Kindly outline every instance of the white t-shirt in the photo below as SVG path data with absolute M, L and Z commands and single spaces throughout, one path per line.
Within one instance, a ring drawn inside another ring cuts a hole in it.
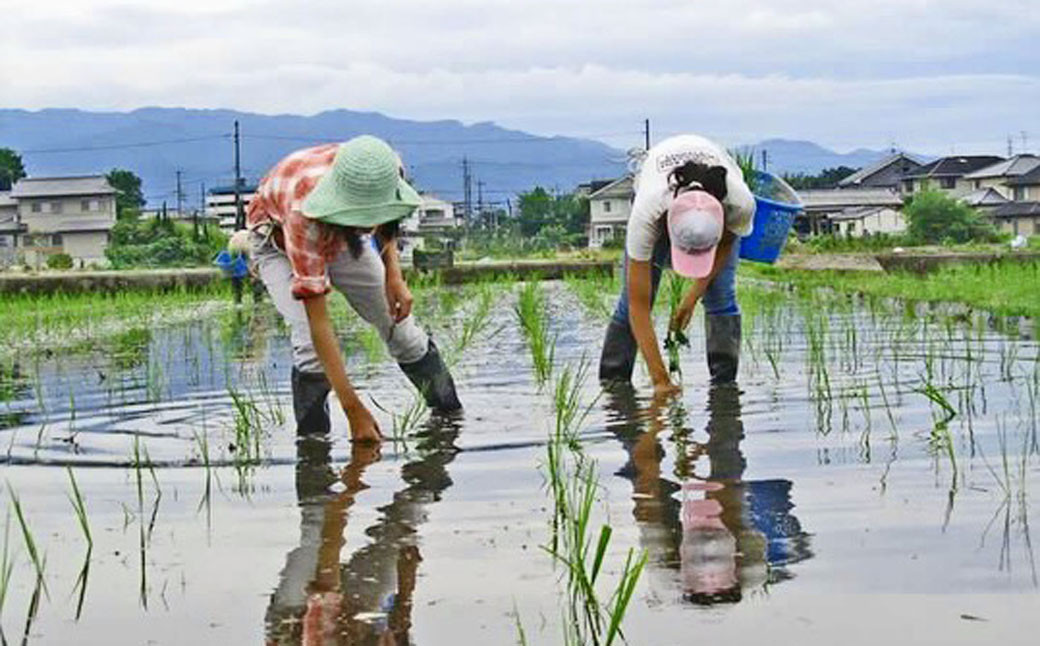
M 673 191 L 669 186 L 668 177 L 673 169 L 691 160 L 711 166 L 721 166 L 726 168 L 727 195 L 723 202 L 726 229 L 743 238 L 751 233 L 755 206 L 754 197 L 744 181 L 741 169 L 725 150 L 710 140 L 696 135 L 680 135 L 664 140 L 650 149 L 634 182 L 635 196 L 626 234 L 626 250 L 629 258 L 641 261 L 650 261 L 653 249 L 665 225 L 663 216 L 667 211 L 673 198 Z

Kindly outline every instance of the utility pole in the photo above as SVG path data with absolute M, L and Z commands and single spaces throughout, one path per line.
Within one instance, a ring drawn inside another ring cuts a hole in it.
M 485 182 L 479 179 L 477 183 L 478 191 L 478 211 L 477 218 L 482 221 L 484 214 L 483 189 Z
M 1024 130 L 1020 131 L 1022 143 L 1022 150 L 1024 154 L 1028 152 L 1028 133 Z
M 206 193 L 205 183 L 203 180 L 200 184 L 200 202 L 199 209 L 195 211 L 193 218 L 194 234 L 196 241 L 199 237 L 199 225 L 200 217 L 205 218 L 205 212 L 206 203 L 205 199 Z
M 1009 158 L 1013 156 L 1013 139 L 1011 135 L 1007 135 L 1007 157 Z
M 243 183 L 240 166 L 240 145 L 239 122 L 235 119 L 234 126 L 234 159 L 235 181 L 234 186 L 236 213 L 235 229 L 240 230 L 245 228 L 245 214 L 242 201 L 241 191 Z
M 470 168 L 468 160 L 464 155 L 462 162 L 464 190 L 464 198 L 463 217 L 468 226 L 471 216 L 471 211 L 472 193 Z
M 762 168 L 763 172 L 768 172 L 768 150 L 764 149 L 761 152 L 762 164 Z
M 177 211 L 177 217 L 182 218 L 184 197 L 182 189 L 182 185 L 181 181 L 182 177 L 182 170 L 176 170 L 176 189 Z
M 645 150 L 649 151 L 650 147 L 651 136 L 650 133 L 650 121 L 648 118 L 644 120 L 644 136 Z

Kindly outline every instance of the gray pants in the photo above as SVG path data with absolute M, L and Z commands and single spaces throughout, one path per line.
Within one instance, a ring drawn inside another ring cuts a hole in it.
M 380 256 L 373 247 L 369 236 L 364 236 L 361 255 L 356 260 L 346 248 L 332 261 L 327 263 L 327 272 L 332 286 L 344 295 L 355 312 L 376 329 L 386 344 L 390 354 L 397 363 L 411 363 L 422 359 L 428 349 L 428 337 L 411 316 L 396 324 L 390 314 L 385 292 L 385 267 Z M 294 365 L 302 372 L 323 372 L 323 368 L 313 346 L 308 319 L 302 302 L 294 298 L 291 292 L 292 269 L 288 257 L 269 239 L 255 232 L 251 234 L 252 254 L 255 267 L 275 306 L 290 328 Z

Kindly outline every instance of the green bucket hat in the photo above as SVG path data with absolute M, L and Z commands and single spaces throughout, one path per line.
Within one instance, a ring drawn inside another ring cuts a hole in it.
M 363 135 L 352 139 L 340 145 L 332 165 L 304 201 L 302 211 L 306 217 L 337 225 L 368 228 L 406 217 L 421 205 L 421 197 L 400 175 L 400 160 L 387 143 L 373 136 Z

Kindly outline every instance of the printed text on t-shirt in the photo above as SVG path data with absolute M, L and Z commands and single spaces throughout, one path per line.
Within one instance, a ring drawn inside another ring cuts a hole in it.
M 709 165 L 720 165 L 721 162 L 717 156 L 710 151 L 704 150 L 691 150 L 685 151 L 666 153 L 658 156 L 656 160 L 656 165 L 658 172 L 665 172 L 682 165 L 689 161 L 692 161 Z

